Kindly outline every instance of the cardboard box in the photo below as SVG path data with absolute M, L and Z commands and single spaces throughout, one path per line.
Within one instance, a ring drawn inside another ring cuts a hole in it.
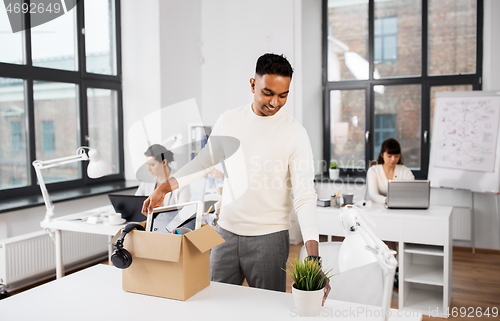
M 158 233 L 133 230 L 125 236 L 124 247 L 132 256 L 132 263 L 130 267 L 122 271 L 122 283 L 124 291 L 180 300 L 185 300 L 206 287 L 210 284 L 210 249 L 224 242 L 223 238 L 210 226 L 205 226 L 183 235 Z M 111 242 L 115 242 L 121 233 L 120 230 Z M 144 227 L 146 222 L 141 223 Z

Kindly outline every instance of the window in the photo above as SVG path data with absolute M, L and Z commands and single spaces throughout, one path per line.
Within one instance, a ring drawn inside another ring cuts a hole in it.
M 400 142 L 405 163 L 413 171 L 417 178 L 426 178 L 429 161 L 430 142 L 435 91 L 448 91 L 481 90 L 482 69 L 482 22 L 483 0 L 324 0 L 323 58 L 325 67 L 324 78 L 324 115 L 329 121 L 325 122 L 325 137 L 331 137 L 324 144 L 324 160 L 328 162 L 333 159 L 338 160 L 344 173 L 353 176 L 364 176 L 369 163 L 377 157 L 382 142 L 391 136 Z
M 54 121 L 43 121 L 41 122 L 42 140 L 41 144 L 42 148 L 42 153 L 55 153 L 55 138 Z
M 397 17 L 391 17 L 389 18 L 383 18 L 375 19 L 374 31 L 375 37 L 374 43 L 375 49 L 375 61 L 376 63 L 389 61 L 397 59 L 397 31 L 398 33 L 397 24 Z
M 124 179 L 123 157 L 122 104 L 120 53 L 120 2 L 116 0 L 83 0 L 76 2 L 75 8 L 68 8 L 53 20 L 43 23 L 32 13 L 20 13 L 16 16 L 7 15 L 6 10 L 0 10 L 0 28 L 2 32 L 2 49 L 0 53 L 0 137 L 8 138 L 0 147 L 0 198 L 34 195 L 39 195 L 40 191 L 32 165 L 33 160 L 48 160 L 75 155 L 77 148 L 81 146 L 96 148 L 101 153 L 101 158 L 112 164 L 112 173 L 105 177 L 93 180 L 82 174 L 86 170 L 87 162 L 77 162 L 42 170 L 42 174 L 50 191 L 81 187 L 101 182 L 110 182 Z M 11 33 L 11 20 L 16 19 L 16 25 L 24 26 L 22 31 Z M 12 2 L 23 3 L 18 0 Z
M 19 121 L 12 121 L 11 124 L 11 152 L 14 153 L 20 153 L 22 150 L 22 135 L 21 122 Z
M 25 111 L 25 90 L 24 81 L 20 79 L 8 78 L 0 78 L 0 156 L 0 194 L 5 190 L 15 187 L 24 186 L 28 185 L 28 160 L 26 156 L 27 146 L 27 137 L 25 127 L 26 114 Z M 11 182 L 16 182 L 15 186 Z
M 380 147 L 383 141 L 390 138 L 397 138 L 396 118 L 396 114 L 375 114 L 375 146 L 374 155 L 378 155 L 380 151 Z

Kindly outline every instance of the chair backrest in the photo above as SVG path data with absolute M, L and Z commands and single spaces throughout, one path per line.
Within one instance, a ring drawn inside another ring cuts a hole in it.
M 366 176 L 365 183 L 365 193 L 364 200 L 366 201 L 370 201 L 371 199 L 370 193 L 369 192 L 368 183 L 368 179 Z
M 324 272 L 331 269 L 331 274 L 337 274 L 330 279 L 331 290 L 328 299 L 338 300 L 363 304 L 378 306 L 382 306 L 383 286 L 383 272 L 378 262 L 371 263 L 363 266 L 340 273 L 338 260 L 341 242 L 321 242 L 319 245 L 319 253 L 322 258 L 322 264 Z M 304 245 L 299 253 L 299 259 L 303 260 L 308 255 Z

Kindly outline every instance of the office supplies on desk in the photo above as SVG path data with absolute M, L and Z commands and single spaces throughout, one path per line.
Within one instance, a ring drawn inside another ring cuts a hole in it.
M 118 194 L 109 194 L 108 197 L 116 212 L 122 214 L 122 218 L 130 222 L 141 222 L 146 220 L 146 216 L 144 216 L 141 212 L 144 201 L 147 199 L 147 196 L 122 195 Z
M 329 207 L 331 203 L 331 200 L 329 199 L 318 199 L 317 202 L 317 206 L 324 207 Z
M 425 209 L 429 208 L 430 202 L 430 181 L 426 180 L 389 180 L 388 184 L 387 203 L 387 208 Z

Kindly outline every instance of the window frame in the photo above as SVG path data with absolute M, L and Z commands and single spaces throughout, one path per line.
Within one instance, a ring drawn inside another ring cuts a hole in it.
M 395 76 L 374 79 L 375 62 L 374 43 L 375 0 L 368 0 L 368 46 L 369 78 L 365 80 L 342 80 L 332 82 L 328 81 L 328 0 L 322 0 L 322 54 L 323 68 L 322 72 L 323 94 L 323 159 L 326 163 L 330 162 L 331 155 L 330 144 L 330 90 L 344 90 L 365 89 L 365 133 L 369 132 L 369 136 L 365 143 L 365 170 L 345 168 L 341 171 L 341 178 L 358 177 L 365 177 L 367 169 L 371 161 L 377 157 L 373 154 L 375 139 L 375 103 L 374 86 L 381 85 L 421 85 L 421 103 L 420 170 L 412 170 L 417 179 L 427 179 L 430 150 L 430 130 L 431 88 L 435 86 L 472 85 L 472 90 L 482 90 L 483 56 L 483 26 L 484 4 L 483 0 L 477 0 L 476 53 L 476 72 L 472 74 L 459 74 L 430 76 L 428 72 L 428 0 L 421 0 L 422 23 L 421 56 L 421 76 Z M 427 141 L 423 138 L 427 134 Z
M 88 146 L 87 138 L 88 132 L 87 101 L 86 93 L 88 87 L 115 90 L 117 95 L 118 146 L 123 146 L 123 104 L 122 81 L 121 30 L 121 8 L 119 0 L 113 0 L 115 9 L 116 69 L 116 75 L 110 75 L 90 73 L 86 71 L 84 10 L 85 0 L 77 2 L 76 7 L 71 10 L 76 10 L 76 41 L 78 61 L 78 71 L 71 71 L 33 66 L 31 47 L 30 13 L 23 14 L 24 31 L 24 64 L 14 64 L 0 62 L 0 78 L 13 78 L 23 80 L 25 91 L 25 114 L 24 118 L 27 138 L 27 151 L 28 181 L 26 186 L 9 188 L 0 190 L 0 198 L 4 199 L 25 197 L 40 196 L 40 190 L 32 163 L 36 159 L 35 138 L 34 92 L 33 85 L 35 81 L 43 81 L 76 84 L 78 93 L 77 101 L 78 105 L 78 126 L 75 130 L 79 131 L 78 141 L 80 146 Z M 117 157 L 119 157 L 119 173 L 96 179 L 90 179 L 84 174 L 78 179 L 67 181 L 47 184 L 48 192 L 76 189 L 103 184 L 108 184 L 125 181 L 124 149 L 119 147 Z M 88 167 L 88 162 L 78 162 L 79 169 L 83 174 Z M 30 3 L 30 0 L 23 0 L 22 3 Z

